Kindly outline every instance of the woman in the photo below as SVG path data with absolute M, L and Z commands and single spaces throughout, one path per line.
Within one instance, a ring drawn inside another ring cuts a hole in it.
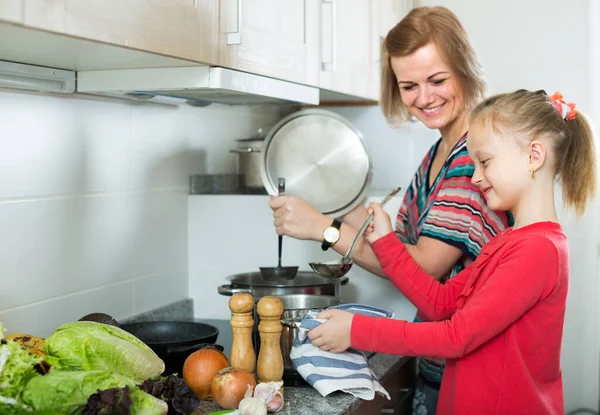
M 509 215 L 488 209 L 482 194 L 471 181 L 474 169 L 466 148 L 466 138 L 470 110 L 484 97 L 485 83 L 478 60 L 463 27 L 452 12 L 442 7 L 421 7 L 414 9 L 388 33 L 384 42 L 383 57 L 381 107 L 389 123 L 397 125 L 413 117 L 429 128 L 439 130 L 441 137 L 426 154 L 406 193 L 396 221 L 396 233 L 412 257 L 426 272 L 442 282 L 451 278 L 475 259 L 484 244 L 495 235 L 509 225 Z M 361 207 L 347 215 L 341 224 L 319 212 L 302 199 L 284 196 L 271 198 L 269 205 L 274 212 L 276 230 L 278 234 L 321 242 L 324 250 L 331 246 L 338 253 L 345 254 L 367 214 L 365 208 Z M 413 415 L 435 414 L 444 361 L 431 359 L 420 359 L 416 393 L 413 403 Z M 368 243 L 361 241 L 355 251 L 354 261 L 365 269 L 381 277 L 386 277 Z

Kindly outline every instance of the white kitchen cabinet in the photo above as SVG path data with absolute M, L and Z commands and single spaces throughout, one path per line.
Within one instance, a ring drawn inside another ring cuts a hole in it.
M 342 101 L 378 101 L 380 94 L 381 66 L 381 48 L 383 40 L 390 29 L 398 23 L 408 10 L 416 5 L 418 0 L 321 0 L 321 19 L 322 23 L 320 87 L 324 89 L 321 94 L 321 100 L 330 104 Z
M 164 55 L 212 64 L 216 64 L 218 57 L 218 8 L 219 0 L 23 0 L 23 24 L 28 27 L 36 28 L 67 35 Z
M 22 19 L 22 0 L 0 0 L 0 20 L 15 23 L 21 23 Z
M 371 0 L 321 0 L 321 58 L 319 86 L 335 93 L 351 95 L 364 99 L 374 99 L 372 92 L 371 77 L 373 61 L 371 35 Z
M 219 65 L 243 71 L 315 86 L 318 86 L 318 36 L 319 0 L 220 0 L 220 22 Z
M 414 1 L 408 2 L 405 0 L 379 0 L 371 2 L 371 23 L 372 27 L 371 42 L 371 56 L 370 93 L 372 98 L 378 100 L 380 96 L 381 74 L 381 50 L 383 42 L 388 33 L 404 16 L 414 5 Z

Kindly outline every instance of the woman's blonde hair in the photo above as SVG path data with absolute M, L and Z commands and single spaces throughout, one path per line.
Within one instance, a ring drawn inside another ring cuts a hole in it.
M 552 103 L 545 91 L 532 91 L 520 90 L 515 92 L 496 95 L 488 98 L 473 109 L 470 118 L 471 125 L 477 122 L 489 122 L 491 127 L 497 132 L 508 131 L 529 142 L 544 137 L 548 137 L 554 160 L 552 168 L 561 185 L 564 204 L 568 207 L 574 208 L 577 216 L 581 216 L 596 193 L 596 161 L 594 139 L 591 128 L 585 117 L 579 111 L 572 120 L 565 120 Z
M 463 27 L 455 15 L 445 7 L 416 7 L 393 28 L 389 31 L 383 43 L 382 56 L 381 109 L 390 124 L 400 124 L 410 119 L 409 111 L 402 101 L 397 79 L 392 69 L 390 61 L 392 57 L 406 57 L 432 41 L 436 45 L 444 61 L 458 79 L 466 109 L 470 109 L 482 99 L 485 93 L 486 85 L 482 69 L 474 50 Z

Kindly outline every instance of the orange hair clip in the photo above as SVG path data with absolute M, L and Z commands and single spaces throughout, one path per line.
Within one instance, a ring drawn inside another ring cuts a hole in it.
M 576 103 L 568 103 L 563 100 L 563 95 L 558 91 L 553 94 L 553 95 L 549 96 L 549 100 L 551 101 L 555 108 L 561 115 L 566 121 L 571 120 L 575 118 L 577 114 L 577 110 L 575 109 Z

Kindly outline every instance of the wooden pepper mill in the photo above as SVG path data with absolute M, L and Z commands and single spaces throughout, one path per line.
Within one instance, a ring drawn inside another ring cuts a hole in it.
M 248 293 L 239 293 L 233 295 L 229 301 L 229 307 L 232 313 L 230 324 L 232 328 L 232 332 L 233 338 L 230 356 L 230 365 L 233 367 L 243 369 L 253 374 L 255 373 L 256 365 L 256 356 L 252 339 L 252 333 L 254 325 L 253 313 L 254 305 L 254 298 Z
M 283 374 L 283 360 L 280 343 L 282 328 L 280 321 L 281 316 L 283 312 L 283 305 L 280 298 L 273 296 L 265 296 L 260 299 L 257 306 L 257 310 L 260 317 L 260 322 L 258 328 L 260 335 L 260 350 L 257 365 L 258 382 L 281 381 Z

